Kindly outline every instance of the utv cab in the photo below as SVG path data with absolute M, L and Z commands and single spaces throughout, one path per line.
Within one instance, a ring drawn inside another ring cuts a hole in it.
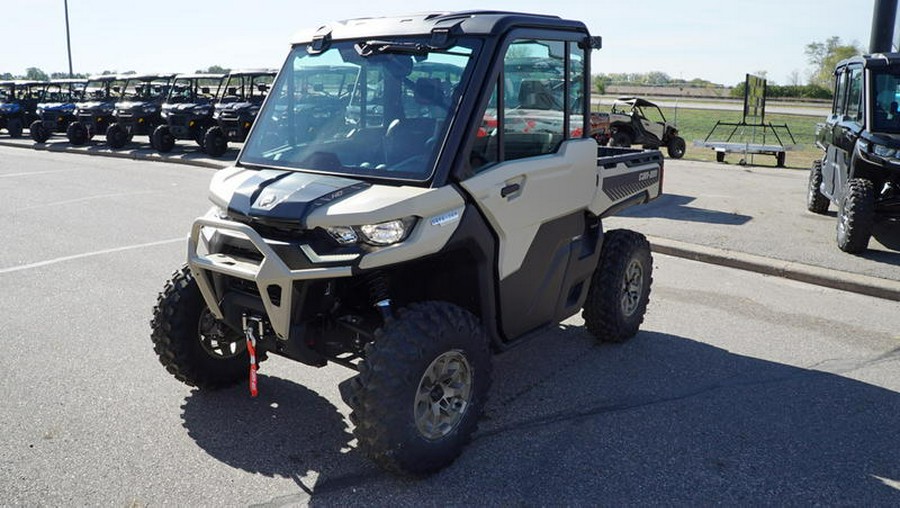
M 859 56 L 842 61 L 836 66 L 833 108 L 825 123 L 816 126 L 816 143 L 823 151 L 823 158 L 814 162 L 809 175 L 807 206 L 810 211 L 821 214 L 826 213 L 831 203 L 837 207 L 836 241 L 839 248 L 847 253 L 860 253 L 866 250 L 875 224 L 879 222 L 888 222 L 900 228 L 900 112 L 900 53 Z
M 76 104 L 75 114 L 76 118 L 68 127 L 66 131 L 67 138 L 72 145 L 82 145 L 99 133 L 105 133 L 107 129 L 114 121 L 114 115 L 115 103 L 119 101 L 124 85 L 124 79 L 114 75 L 91 77 L 87 83 L 82 101 Z
M 152 74 L 151 75 L 129 76 L 125 82 L 120 101 L 115 104 L 114 121 L 106 130 L 106 140 L 108 145 L 113 148 L 121 148 L 131 141 L 134 135 L 151 135 L 156 127 L 164 123 L 161 114 L 161 107 L 166 98 L 175 74 Z
M 226 152 L 228 142 L 244 142 L 255 119 L 261 105 L 272 85 L 276 70 L 245 70 L 233 71 L 229 73 L 219 91 L 218 98 L 213 115 L 216 124 L 204 132 L 203 147 L 207 154 L 218 157 Z
M 36 111 L 38 103 L 42 101 L 46 82 L 14 80 L 0 82 L 0 129 L 5 129 L 10 136 L 16 138 L 21 136 L 24 128 L 38 118 Z
M 178 139 L 195 141 L 202 149 L 204 145 L 204 137 L 207 130 L 214 126 L 213 111 L 217 91 L 225 75 L 219 74 L 193 74 L 176 76 L 162 109 L 161 114 L 166 123 L 158 126 L 152 133 L 151 144 L 156 150 L 162 153 L 170 152 Z
M 43 101 L 37 105 L 37 114 L 39 118 L 30 124 L 30 134 L 33 140 L 38 143 L 45 143 L 53 133 L 65 133 L 68 127 L 75 119 L 76 102 L 83 100 L 83 95 L 87 81 L 83 79 L 62 79 L 49 81 L 46 85 Z
M 668 123 L 660 108 L 655 104 L 644 99 L 632 97 L 621 97 L 613 104 L 609 117 L 609 127 L 611 135 L 609 145 L 626 147 L 637 143 L 645 148 L 656 149 L 665 146 L 670 157 L 677 160 L 684 156 L 686 149 L 686 143 L 678 134 L 677 128 L 672 124 Z

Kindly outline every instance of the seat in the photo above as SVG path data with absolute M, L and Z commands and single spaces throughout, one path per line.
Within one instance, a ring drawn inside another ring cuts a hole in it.
M 555 101 L 550 89 L 545 82 L 538 80 L 523 80 L 520 84 L 519 94 L 518 98 L 519 102 L 519 108 L 526 109 L 548 110 L 555 109 Z
M 390 166 L 417 155 L 428 155 L 429 141 L 434 134 L 435 126 L 435 120 L 431 118 L 413 118 L 411 119 L 394 119 L 388 126 L 383 140 L 385 164 Z

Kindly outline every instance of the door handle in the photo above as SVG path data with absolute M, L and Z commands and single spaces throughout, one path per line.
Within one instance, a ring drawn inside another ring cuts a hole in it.
M 519 191 L 521 187 L 519 183 L 514 183 L 506 186 L 501 189 L 501 197 L 505 198 L 511 194 Z

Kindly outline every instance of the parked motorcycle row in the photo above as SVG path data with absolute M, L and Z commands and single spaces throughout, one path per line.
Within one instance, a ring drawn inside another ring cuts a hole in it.
M 0 132 L 15 138 L 21 137 L 27 127 L 30 136 L 36 143 L 45 143 L 55 134 L 65 135 L 71 145 L 79 146 L 94 142 L 95 138 L 103 135 L 106 146 L 121 150 L 134 141 L 134 136 L 147 136 L 150 145 L 160 153 L 170 152 L 178 140 L 194 141 L 207 155 L 218 157 L 226 152 L 229 142 L 244 142 L 264 99 L 271 88 L 276 72 L 272 69 L 234 71 L 227 74 L 159 74 L 106 75 L 83 79 L 61 79 L 46 81 L 0 81 Z

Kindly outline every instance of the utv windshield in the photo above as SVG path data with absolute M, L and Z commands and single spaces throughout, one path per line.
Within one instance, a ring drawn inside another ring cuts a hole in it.
M 390 178 L 423 181 L 430 178 L 441 146 L 457 107 L 463 79 L 473 60 L 474 41 L 458 42 L 456 46 L 442 49 L 427 48 L 428 38 L 397 41 L 352 41 L 334 42 L 325 52 L 310 54 L 305 45 L 294 48 L 276 82 L 241 155 L 241 163 L 377 178 Z
M 267 74 L 259 75 L 231 75 L 227 79 L 220 94 L 220 102 L 224 103 L 241 102 L 251 102 L 256 104 L 260 104 L 271 88 L 275 76 Z
M 169 88 L 167 80 L 160 80 L 146 81 L 135 79 L 130 79 L 126 81 L 122 98 L 126 100 L 135 101 L 150 101 L 166 97 Z
M 883 70 L 872 72 L 872 84 L 873 88 L 871 96 L 874 102 L 873 115 L 873 125 L 871 130 L 875 132 L 900 133 L 900 113 L 898 113 L 898 103 L 900 103 L 900 69 Z
M 218 88 L 221 82 L 221 79 L 209 77 L 211 78 L 176 78 L 166 101 L 171 104 L 182 103 L 208 103 L 214 100 Z

